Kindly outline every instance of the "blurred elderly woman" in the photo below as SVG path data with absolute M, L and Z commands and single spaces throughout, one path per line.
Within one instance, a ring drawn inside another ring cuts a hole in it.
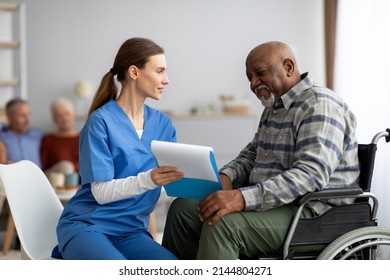
M 45 135 L 42 140 L 40 152 L 42 165 L 42 169 L 47 175 L 52 172 L 59 173 L 65 173 L 63 174 L 78 172 L 79 152 L 79 133 L 75 126 L 75 118 L 74 107 L 71 101 L 65 98 L 60 98 L 52 103 L 50 108 L 53 122 L 57 125 L 57 131 Z

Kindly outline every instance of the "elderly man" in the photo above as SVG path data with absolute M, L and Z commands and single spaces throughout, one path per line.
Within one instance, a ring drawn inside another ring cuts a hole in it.
M 28 102 L 19 98 L 15 98 L 7 102 L 5 109 L 8 122 L 8 125 L 1 130 L 0 135 L 0 141 L 3 141 L 6 147 L 8 162 L 16 162 L 22 160 L 29 160 L 41 167 L 40 155 L 39 150 L 40 150 L 41 140 L 45 133 L 39 129 L 30 127 L 31 115 L 30 107 Z
M 307 193 L 326 188 L 341 187 L 349 188 L 358 186 L 359 167 L 355 131 L 356 122 L 355 117 L 346 104 L 331 90 L 315 85 L 309 73 L 300 74 L 296 59 L 290 47 L 280 42 L 268 42 L 255 47 L 246 58 L 246 73 L 251 89 L 265 107 L 255 136 L 236 158 L 221 168 L 220 172 L 222 185 L 224 190 L 216 192 L 199 201 L 178 198 L 172 203 L 168 215 L 162 244 L 181 259 L 237 259 L 240 254 L 251 257 L 261 254 L 269 254 L 281 252 L 284 239 L 296 207 L 291 203 L 298 197 Z M 338 200 L 328 204 L 317 202 L 310 205 L 303 210 L 303 217 L 311 217 L 323 212 L 334 204 L 351 203 L 347 200 Z

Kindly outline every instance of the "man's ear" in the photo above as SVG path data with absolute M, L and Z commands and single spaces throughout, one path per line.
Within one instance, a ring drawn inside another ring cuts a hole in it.
M 138 76 L 138 69 L 135 65 L 131 65 L 128 69 L 128 73 L 131 79 L 132 79 L 136 80 Z
M 285 69 L 288 77 L 291 77 L 293 74 L 295 70 L 295 66 L 294 61 L 288 58 L 286 58 L 283 62 L 283 66 Z

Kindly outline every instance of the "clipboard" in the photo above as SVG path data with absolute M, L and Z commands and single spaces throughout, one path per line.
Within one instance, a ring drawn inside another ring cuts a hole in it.
M 179 143 L 154 140 L 151 143 L 151 148 L 154 155 L 159 166 L 175 166 L 184 174 L 183 179 L 168 184 L 162 187 L 164 187 L 168 196 L 196 199 L 200 200 L 204 198 L 208 195 L 218 190 L 222 190 L 222 187 L 215 159 L 213 147 Z

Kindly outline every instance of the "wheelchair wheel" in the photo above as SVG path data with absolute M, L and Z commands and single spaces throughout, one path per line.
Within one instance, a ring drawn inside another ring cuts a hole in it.
M 389 259 L 390 257 L 389 253 L 390 249 L 390 228 L 380 227 L 364 227 L 346 233 L 335 240 L 325 248 L 317 258 L 319 260 L 343 260 L 347 259 L 364 260 Z

